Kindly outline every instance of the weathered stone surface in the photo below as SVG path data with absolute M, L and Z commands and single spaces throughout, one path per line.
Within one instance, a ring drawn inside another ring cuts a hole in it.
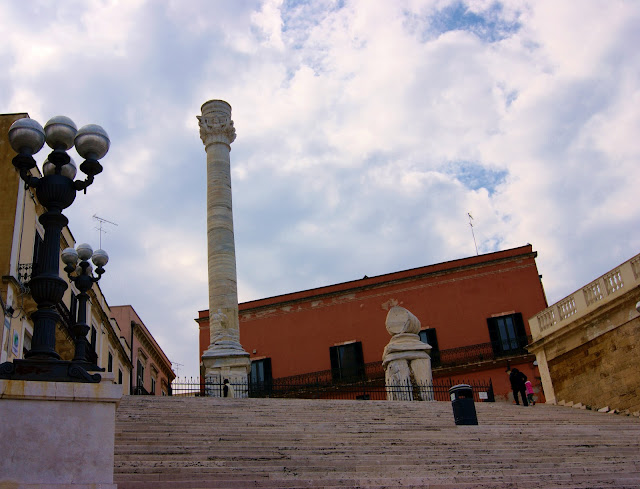
M 433 400 L 433 395 L 429 387 L 432 383 L 432 373 L 429 352 L 431 346 L 421 341 L 418 333 L 420 329 L 420 321 L 406 309 L 395 305 L 388 312 L 386 322 L 386 329 L 392 337 L 388 345 L 384 348 L 382 362 L 385 373 L 386 386 L 410 386 L 412 382 L 412 375 L 419 389 L 419 394 L 422 400 Z M 413 394 L 411 389 L 399 389 L 389 388 L 387 395 L 388 400 L 412 400 Z
M 210 324 L 210 344 L 202 358 L 205 369 L 205 377 L 210 381 L 217 379 L 227 379 L 232 382 L 246 384 L 250 365 L 249 354 L 241 347 L 239 333 L 236 261 L 233 224 L 230 161 L 230 145 L 235 139 L 236 135 L 231 115 L 231 106 L 222 100 L 211 100 L 202 105 L 202 115 L 198 116 L 201 138 L 204 144 L 207 157 L 207 215 L 209 310 L 213 312 Z
M 122 387 L 112 382 L 102 382 L 98 384 L 86 384 L 63 382 L 49 382 L 0 380 L 0 410 L 3 420 L 0 424 L 0 451 L 4 454 L 0 459 L 0 487 L 15 488 L 26 487 L 87 489 L 92 488 L 113 489 L 113 467 L 115 416 L 116 407 L 122 396 Z
M 607 406 L 620 410 L 638 410 L 640 406 L 640 390 L 637 385 L 640 374 L 640 364 L 637 360 L 640 335 L 640 311 L 637 305 L 640 298 L 640 253 L 529 319 L 533 340 L 527 347 L 536 357 L 547 402 L 553 403 L 558 399 L 566 399 L 592 406 Z
M 613 416 L 543 404 L 530 408 L 504 403 L 475 403 L 479 426 L 456 426 L 450 402 L 345 401 L 286 399 L 147 398 L 136 396 L 125 398 L 119 408 L 116 428 L 115 477 L 119 489 L 244 488 L 356 488 L 537 489 L 637 488 L 640 475 L 640 423 L 637 418 Z
M 636 317 L 619 326 L 549 361 L 549 368 L 553 381 L 556 395 L 566 399 L 580 400 L 584 404 L 614 406 L 619 410 L 626 409 L 633 411 L 640 409 L 640 398 L 638 384 L 640 377 L 640 362 L 638 362 L 638 340 L 640 336 L 640 317 Z

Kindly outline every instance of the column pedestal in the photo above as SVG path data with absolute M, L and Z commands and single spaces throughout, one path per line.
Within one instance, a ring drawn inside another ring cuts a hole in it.
M 231 356 L 227 354 L 223 354 L 219 355 L 214 352 L 206 351 L 203 355 L 202 359 L 205 369 L 205 391 L 207 396 L 214 397 L 225 397 L 225 392 L 224 385 L 226 380 L 232 389 L 227 391 L 227 397 L 248 397 L 248 373 L 250 370 L 250 365 L 249 354 L 244 351 L 244 355 L 237 355 Z

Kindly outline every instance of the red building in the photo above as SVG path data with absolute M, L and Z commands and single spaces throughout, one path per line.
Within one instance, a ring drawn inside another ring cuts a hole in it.
M 496 397 L 506 399 L 510 391 L 506 369 L 516 366 L 527 375 L 542 396 L 537 368 L 533 363 L 536 358 L 525 350 L 531 330 L 526 320 L 548 306 L 535 262 L 536 254 L 530 245 L 521 247 L 373 277 L 242 303 L 239 307 L 241 344 L 251 354 L 253 382 L 330 370 L 334 378 L 356 371 L 370 370 L 381 362 L 382 353 L 390 338 L 384 326 L 388 308 L 398 305 L 410 310 L 422 323 L 421 338 L 432 346 L 433 379 L 446 378 L 453 381 L 491 379 Z M 200 357 L 209 345 L 208 310 L 199 312 L 200 340 Z

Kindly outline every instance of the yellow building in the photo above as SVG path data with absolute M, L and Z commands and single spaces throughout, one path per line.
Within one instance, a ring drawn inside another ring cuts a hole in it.
M 7 134 L 12 123 L 21 118 L 30 117 L 25 113 L 0 115 L 0 276 L 0 301 L 2 322 L 0 363 L 24 357 L 24 353 L 30 349 L 33 332 L 33 323 L 31 316 L 37 306 L 30 294 L 28 284 L 32 272 L 37 264 L 38 252 L 43 243 L 44 231 L 37 218 L 46 211 L 32 190 L 25 187 L 11 161 L 15 154 L 9 143 Z M 88 293 L 90 298 L 87 308 L 88 339 L 93 346 L 97 356 L 95 360 L 98 366 L 105 369 L 106 376 L 113 374 L 115 382 L 122 384 L 124 394 L 130 393 L 131 349 L 117 322 L 112 316 L 109 306 L 97 282 Z M 71 331 L 77 315 L 77 290 L 71 282 L 64 295 L 63 301 L 56 306 L 62 318 L 56 329 L 56 350 L 64 360 L 72 360 L 74 353 L 74 344 Z M 64 226 L 61 237 L 60 248 L 75 247 L 76 242 L 69 228 Z M 64 264 L 60 261 L 59 275 L 65 279 Z M 31 170 L 33 176 L 41 176 L 37 167 Z
M 640 350 L 640 253 L 529 319 L 533 341 L 528 348 L 536 357 L 547 402 L 585 406 L 595 409 L 625 411 L 636 413 L 640 411 L 640 365 L 638 358 Z

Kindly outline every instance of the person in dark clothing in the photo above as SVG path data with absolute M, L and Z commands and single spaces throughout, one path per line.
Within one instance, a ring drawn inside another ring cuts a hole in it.
M 524 406 L 528 406 L 525 383 L 527 380 L 527 376 L 516 368 L 513 368 L 510 373 L 509 377 L 515 401 L 515 403 L 519 405 L 518 392 L 522 400 Z

